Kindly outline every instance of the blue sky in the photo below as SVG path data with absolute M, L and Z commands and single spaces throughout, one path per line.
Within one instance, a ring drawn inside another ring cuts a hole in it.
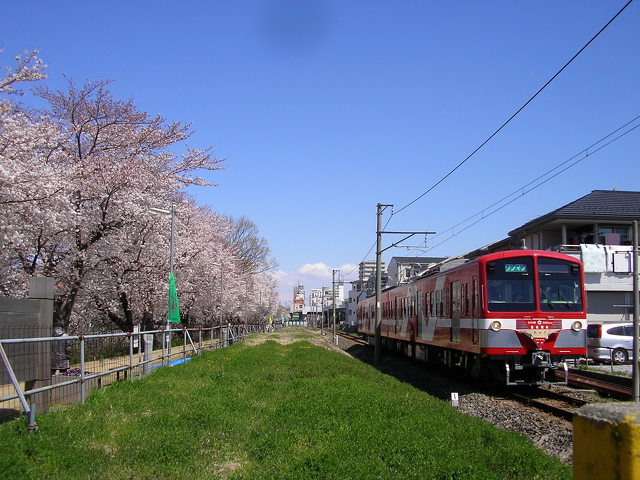
M 237 217 L 245 215 L 256 223 L 280 265 L 281 300 L 291 301 L 292 286 L 300 281 L 308 290 L 330 284 L 332 267 L 348 274 L 375 242 L 376 203 L 394 204 L 396 211 L 420 195 L 467 156 L 524 103 L 624 5 L 627 1 L 395 1 L 251 0 L 156 2 L 25 2 L 0 17 L 1 65 L 8 65 L 15 54 L 37 47 L 48 66 L 49 86 L 64 87 L 64 74 L 79 83 L 100 78 L 114 79 L 112 89 L 118 98 L 132 98 L 141 110 L 194 124 L 193 147 L 213 146 L 217 156 L 227 158 L 227 169 L 210 177 L 219 187 L 193 190 L 193 195 L 219 212 Z M 387 229 L 443 232 L 517 189 L 640 114 L 640 4 L 634 2 L 550 85 L 496 137 L 437 188 L 392 218 Z M 639 190 L 640 128 L 475 225 L 430 250 L 389 249 L 384 256 L 458 255 L 504 237 L 509 230 L 597 189 Z M 429 246 L 442 242 L 446 235 L 428 241 Z M 397 237 L 384 236 L 385 246 Z

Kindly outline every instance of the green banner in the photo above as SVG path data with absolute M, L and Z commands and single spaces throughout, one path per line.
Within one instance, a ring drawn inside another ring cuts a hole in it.
M 168 309 L 168 323 L 179 323 L 180 321 L 179 304 L 174 275 L 170 273 L 169 278 L 169 286 Z

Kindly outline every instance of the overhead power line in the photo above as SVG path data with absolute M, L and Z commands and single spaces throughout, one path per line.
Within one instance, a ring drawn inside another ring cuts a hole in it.
M 473 215 L 453 226 L 432 237 L 434 239 L 440 237 L 447 232 L 454 230 L 458 227 L 481 215 L 481 217 L 457 231 L 448 236 L 438 243 L 427 248 L 426 251 L 431 250 L 447 242 L 457 235 L 463 232 L 497 212 L 571 168 L 591 156 L 640 127 L 640 116 L 636 116 L 635 118 L 618 128 L 599 140 L 521 187 Z M 602 143 L 614 135 L 629 126 L 628 129 L 606 142 Z M 630 127 L 633 123 L 637 123 Z
M 445 175 L 425 191 L 413 200 L 391 214 L 383 229 L 387 226 L 393 216 L 403 211 L 421 199 L 439 185 L 450 176 L 472 157 L 492 139 L 541 93 L 562 72 L 625 10 L 634 0 L 629 0 L 596 34 L 573 55 L 569 61 L 568 61 L 531 97 L 495 131 L 464 159 Z M 374 241 L 360 263 L 364 262 L 377 243 Z M 352 274 L 357 267 L 347 274 L 348 275 Z
M 553 81 L 595 40 L 632 2 L 634 0 L 630 0 L 584 45 L 532 96 L 495 131 L 464 159 L 429 188 L 413 200 L 400 208 L 394 213 L 397 214 L 408 208 L 426 195 L 439 185 L 456 171 L 471 158 L 490 141 L 524 109 Z

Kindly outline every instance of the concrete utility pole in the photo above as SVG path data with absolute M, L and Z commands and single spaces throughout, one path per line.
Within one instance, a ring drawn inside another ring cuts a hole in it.
M 394 206 L 389 204 L 377 204 L 377 217 L 376 240 L 376 267 L 375 306 L 375 336 L 374 359 L 375 365 L 379 365 L 381 356 L 382 345 L 381 330 L 381 324 L 382 320 L 381 315 L 381 281 L 382 277 L 381 266 L 381 257 L 382 253 L 390 248 L 399 246 L 401 242 L 406 240 L 417 234 L 434 234 L 437 232 L 402 232 L 382 231 L 382 225 L 381 220 L 382 214 L 386 208 Z M 382 250 L 382 234 L 396 234 L 407 235 L 399 241 L 392 244 Z
M 321 309 L 320 328 L 320 335 L 322 336 L 324 335 L 323 331 L 324 315 L 324 287 L 321 287 Z
M 336 345 L 338 344 L 336 326 L 336 295 L 335 291 L 336 285 L 335 274 L 340 271 L 333 269 L 332 272 L 332 288 L 333 310 L 333 338 Z
M 640 363 L 640 351 L 639 336 L 640 332 L 639 305 L 639 268 L 638 263 L 639 259 L 638 250 L 638 221 L 634 219 L 633 224 L 633 307 L 634 311 L 633 316 L 633 329 L 634 333 L 633 338 L 633 380 L 632 384 L 633 388 L 633 402 L 640 402 L 640 373 L 639 369 Z

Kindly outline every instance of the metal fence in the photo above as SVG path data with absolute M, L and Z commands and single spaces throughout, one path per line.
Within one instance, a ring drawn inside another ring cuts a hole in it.
M 37 430 L 36 414 L 48 412 L 51 404 L 84 403 L 90 391 L 118 381 L 141 378 L 159 367 L 183 363 L 206 350 L 222 348 L 241 340 L 249 333 L 264 331 L 264 325 L 242 325 L 216 326 L 208 328 L 157 330 L 141 332 L 30 338 L 19 338 L 18 332 L 13 332 L 12 338 L 0 339 L 0 422 L 15 418 L 23 413 L 29 418 L 29 429 Z

